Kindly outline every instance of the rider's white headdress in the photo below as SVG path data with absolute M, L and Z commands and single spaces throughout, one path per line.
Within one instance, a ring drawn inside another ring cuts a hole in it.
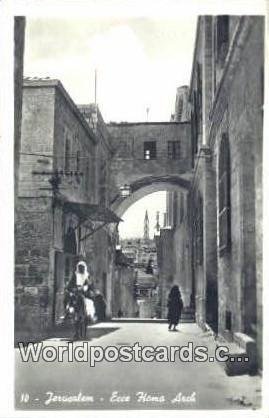
M 76 266 L 76 272 L 75 270 L 76 280 L 76 284 L 79 286 L 83 286 L 84 282 L 89 278 L 89 273 L 88 271 L 86 262 L 82 261 L 79 261 Z M 79 265 L 83 265 L 84 267 L 84 273 L 80 273 L 79 270 Z

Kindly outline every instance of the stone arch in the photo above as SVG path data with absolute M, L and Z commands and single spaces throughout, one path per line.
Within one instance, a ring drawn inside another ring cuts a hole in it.
M 189 180 L 185 178 L 176 176 L 155 177 L 149 176 L 150 177 L 145 177 L 135 182 L 130 185 L 131 191 L 130 196 L 123 198 L 119 195 L 112 205 L 112 209 L 120 218 L 126 210 L 136 202 L 147 195 L 155 192 L 162 191 L 179 191 L 187 193 L 190 185 Z

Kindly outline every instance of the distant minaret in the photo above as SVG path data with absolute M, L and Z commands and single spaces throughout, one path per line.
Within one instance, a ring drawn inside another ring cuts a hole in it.
M 144 224 L 144 240 L 149 240 L 149 221 L 147 209 L 145 213 Z

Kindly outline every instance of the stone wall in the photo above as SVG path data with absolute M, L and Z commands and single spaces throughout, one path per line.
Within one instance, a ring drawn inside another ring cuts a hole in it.
M 17 198 L 18 188 L 19 165 L 21 144 L 21 130 L 22 108 L 22 96 L 23 74 L 23 63 L 24 49 L 25 27 L 25 18 L 19 16 L 14 18 L 14 184 L 15 188 L 14 192 L 15 196 L 15 200 Z
M 58 195 L 49 182 L 55 170 L 60 172 L 59 192 L 68 200 L 96 203 L 95 196 L 95 154 L 96 140 L 93 132 L 81 115 L 71 99 L 57 80 L 26 80 L 24 90 L 21 150 L 22 154 L 20 167 L 19 190 L 17 209 L 18 216 L 15 232 L 16 254 L 16 269 L 15 273 L 16 287 L 16 328 L 26 327 L 31 333 L 40 332 L 58 322 L 63 314 L 63 299 L 66 282 L 71 276 L 76 261 L 81 257 L 91 263 L 99 263 L 103 267 L 107 261 L 107 235 L 97 254 L 104 258 L 100 261 L 94 254 L 94 238 L 90 237 L 79 243 L 79 233 L 82 238 L 90 231 L 83 226 L 77 228 L 79 220 L 77 214 L 66 210 L 62 202 L 55 199 Z M 69 226 L 75 227 L 76 245 L 76 253 L 69 254 L 63 245 Z M 68 162 L 66 163 L 65 149 L 67 137 L 71 143 Z M 70 273 L 66 274 L 66 264 L 69 259 Z M 97 270 L 95 266 L 90 266 L 93 274 Z M 106 290 L 101 282 L 101 291 Z
M 51 318 L 53 295 L 53 287 L 51 281 L 51 245 L 53 237 L 52 216 L 52 201 L 48 198 L 40 198 L 37 205 L 33 199 L 20 199 L 17 209 L 17 221 L 15 227 L 15 301 L 15 324 L 16 330 L 26 329 L 30 332 L 36 331 L 41 331 L 51 325 Z
M 263 50 L 264 22 L 262 17 L 234 16 L 229 17 L 229 45 L 226 58 L 222 63 L 216 62 L 214 35 L 216 18 L 207 16 L 199 19 L 190 98 L 193 99 L 193 90 L 197 88 L 195 70 L 197 61 L 202 64 L 203 131 L 194 160 L 194 178 L 192 188 L 193 195 L 199 191 L 203 198 L 203 240 L 204 248 L 202 265 L 193 265 L 196 295 L 196 314 L 198 322 L 209 322 L 216 317 L 216 307 L 218 312 L 215 330 L 228 338 L 232 338 L 235 332 L 240 331 L 256 338 L 260 366 L 262 355 L 262 276 L 261 272 L 262 254 L 261 244 L 262 240 L 262 150 L 263 60 Z M 227 135 L 229 143 L 230 165 L 230 196 L 231 242 L 225 251 L 220 251 L 219 245 L 220 233 L 218 220 L 219 184 L 218 172 L 220 153 L 220 144 L 223 134 Z M 207 291 L 214 288 L 213 296 Z M 227 313 L 230 317 L 227 323 Z
M 159 287 L 159 294 L 161 305 L 161 314 L 162 318 L 167 318 L 167 307 L 168 295 L 175 281 L 177 283 L 177 278 L 175 277 L 174 262 L 174 246 L 173 233 L 172 229 L 166 229 L 162 228 L 160 231 L 160 236 L 156 238 L 157 258 L 158 263 Z
M 189 216 L 189 205 L 187 192 L 172 191 L 167 193 L 167 224 L 171 229 L 171 236 L 173 252 L 173 284 L 178 285 L 182 295 L 184 306 L 190 306 L 191 302 L 192 292 L 191 256 L 191 238 L 189 232 L 189 226 L 188 222 Z
M 117 317 L 120 308 L 123 313 L 124 317 L 134 318 L 138 308 L 134 294 L 135 272 L 133 268 L 122 266 L 116 266 L 115 269 L 114 281 L 112 303 L 112 313 L 113 317 Z
M 253 18 L 245 21 L 241 32 L 244 42 L 235 53 L 239 62 L 234 70 L 233 76 L 226 88 L 227 108 L 222 119 L 222 123 L 218 125 L 218 133 L 223 129 L 228 131 L 230 144 L 231 164 L 231 205 L 232 227 L 232 241 L 230 254 L 219 259 L 219 278 L 223 280 L 220 298 L 220 329 L 224 331 L 224 313 L 225 303 L 232 312 L 233 331 L 241 331 L 253 335 L 257 334 L 257 326 L 262 327 L 257 321 L 257 307 L 261 313 L 262 300 L 257 298 L 257 285 L 260 290 L 261 280 L 261 275 L 257 276 L 256 269 L 261 272 L 260 265 L 261 257 L 256 260 L 256 247 L 257 241 L 262 241 L 261 230 L 256 231 L 256 211 L 261 204 L 261 200 L 256 201 L 256 195 L 260 196 L 261 186 L 257 184 L 256 174 L 262 163 L 262 93 L 263 83 L 262 78 L 263 70 L 263 29 L 262 18 Z M 214 147 L 218 147 L 217 139 Z M 257 252 L 261 256 L 261 251 Z
M 191 157 L 190 128 L 189 123 L 168 123 L 129 123 L 109 124 L 108 129 L 111 135 L 112 144 L 115 151 L 112 162 L 111 172 L 117 186 L 121 186 L 125 184 L 131 184 L 142 178 L 153 176 L 162 176 L 185 173 L 191 168 Z M 144 141 L 156 141 L 156 159 L 145 160 L 144 156 Z M 180 159 L 168 159 L 168 141 L 176 141 L 180 141 Z

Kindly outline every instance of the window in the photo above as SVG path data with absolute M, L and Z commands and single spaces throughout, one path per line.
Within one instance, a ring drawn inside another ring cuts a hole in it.
M 196 199 L 196 210 L 194 222 L 194 235 L 195 257 L 196 263 L 200 265 L 203 263 L 203 200 L 201 196 L 199 195 Z
M 76 171 L 79 172 L 80 170 L 80 151 L 77 151 L 76 156 Z
M 86 161 L 85 174 L 85 187 L 86 191 L 89 191 L 89 182 L 90 172 L 89 167 L 90 169 L 89 164 L 89 160 L 87 157 Z
M 219 237 L 219 249 L 220 257 L 225 249 L 229 248 L 230 244 L 231 236 L 231 224 L 230 201 L 230 162 L 229 143 L 228 136 L 225 132 L 222 137 L 219 150 L 218 181 L 219 206 L 218 211 Z
M 194 89 L 192 95 L 192 103 L 191 122 L 191 127 L 192 147 L 192 162 L 194 168 L 194 157 L 197 153 L 198 149 L 198 118 L 197 99 L 197 93 Z
M 184 216 L 184 208 L 185 198 L 183 193 L 180 193 L 180 223 L 182 223 Z
M 70 169 L 70 162 L 71 154 L 70 156 L 71 150 L 70 140 L 67 138 L 66 137 L 65 144 L 65 153 L 64 157 L 65 167 L 64 166 L 65 171 L 69 171 Z
M 261 102 L 263 106 L 264 103 L 264 68 L 262 65 L 260 72 L 260 77 L 261 93 Z
M 148 160 L 152 159 L 156 159 L 156 141 L 151 141 L 149 142 L 144 142 L 144 159 Z
M 168 158 L 171 159 L 179 159 L 180 157 L 180 141 L 168 141 Z
M 223 63 L 224 63 L 228 51 L 229 39 L 229 16 L 225 15 L 222 15 L 217 17 L 216 28 L 216 57 L 218 62 Z
M 196 103 L 195 103 L 197 115 L 197 128 L 198 134 L 202 134 L 202 121 L 203 115 L 202 111 L 203 107 L 203 84 L 202 79 L 203 81 L 203 75 L 202 70 L 203 72 L 202 66 L 201 64 L 197 62 L 196 70 L 197 82 L 197 86 Z

